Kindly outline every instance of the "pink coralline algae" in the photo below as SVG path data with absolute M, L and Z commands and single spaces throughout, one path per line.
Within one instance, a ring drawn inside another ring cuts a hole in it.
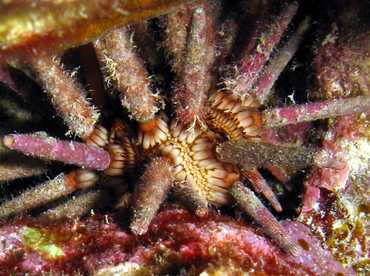
M 179 206 L 166 206 L 154 219 L 146 235 L 136 237 L 121 229 L 111 216 L 102 217 L 96 216 L 88 219 L 53 223 L 26 217 L 18 219 L 14 222 L 2 227 L 0 231 L 1 247 L 0 261 L 1 275 L 40 275 L 51 272 L 72 275 L 124 275 L 151 275 L 176 274 L 187 271 L 189 275 L 213 275 L 217 274 L 228 275 L 290 275 L 356 275 L 352 269 L 345 269 L 338 261 L 334 260 L 329 252 L 324 250 L 312 236 L 308 228 L 301 223 L 289 221 L 282 221 L 283 227 L 299 242 L 303 252 L 301 256 L 295 257 L 279 250 L 273 242 L 267 239 L 241 221 L 236 221 L 227 217 L 216 214 L 211 215 L 211 219 L 206 220 L 198 218 Z
M 345 265 L 354 267 L 359 275 L 367 275 L 370 270 L 370 242 L 368 238 L 370 234 L 369 206 L 369 198 L 370 182 L 368 164 L 370 159 L 369 150 L 369 119 L 367 114 L 356 116 L 350 116 L 338 118 L 329 125 L 329 131 L 324 142 L 324 148 L 342 158 L 346 161 L 347 166 L 340 170 L 317 168 L 309 178 L 305 181 L 306 191 L 303 198 L 302 212 L 297 220 L 309 225 L 314 234 L 322 240 L 333 254 Z
M 370 208 L 370 181 L 369 172 L 370 150 L 369 106 L 363 113 L 341 117 L 329 120 L 326 133 L 322 142 L 324 150 L 330 155 L 335 156 L 347 164 L 342 168 L 334 170 L 327 168 L 316 167 L 311 176 L 304 183 L 306 190 L 303 199 L 302 212 L 297 220 L 310 226 L 315 236 L 319 238 L 332 253 L 338 259 L 345 265 L 353 267 L 359 275 L 369 275 L 370 269 L 370 222 L 369 218 Z M 318 86 L 309 92 L 310 97 L 321 100 L 342 99 L 347 100 L 353 97 L 369 96 L 370 81 L 369 72 L 370 34 L 368 22 L 368 4 L 363 8 L 359 1 L 347 1 L 346 8 L 338 17 L 337 21 L 331 25 L 331 31 L 315 46 L 315 57 L 313 63 L 315 82 Z
M 316 55 L 313 64 L 315 71 L 314 79 L 319 88 L 311 92 L 309 97 L 321 99 L 328 99 L 362 95 L 367 95 L 368 88 L 370 84 L 369 69 L 370 51 L 369 40 L 368 17 L 364 11 L 361 11 L 361 6 L 354 3 L 349 6 L 345 12 L 342 12 L 337 22 L 333 22 L 331 29 L 316 47 L 315 52 Z

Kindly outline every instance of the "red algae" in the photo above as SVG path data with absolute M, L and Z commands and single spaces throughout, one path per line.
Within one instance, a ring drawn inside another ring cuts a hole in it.
M 2 243 L 0 262 L 0 267 L 1 275 L 23 275 L 27 273 L 32 273 L 32 275 L 39 275 L 49 272 L 63 272 L 69 275 L 73 275 L 77 272 L 84 276 L 88 271 L 90 266 L 96 267 L 97 263 L 105 264 L 116 263 L 124 260 L 126 256 L 125 252 L 133 245 L 134 238 L 121 231 L 118 226 L 111 224 L 107 221 L 103 222 L 104 218 L 94 218 L 80 222 L 76 221 L 54 222 L 34 219 L 29 217 L 23 217 L 10 224 L 1 227 L 1 238 L 7 242 Z M 90 260 L 82 261 L 85 256 L 95 256 L 95 263 L 92 265 Z M 100 256 L 101 252 L 111 253 L 110 257 L 104 256 Z M 51 255 L 53 251 L 59 253 Z
M 193 276 L 202 273 L 221 273 L 227 270 L 234 275 L 247 272 L 251 275 L 296 275 L 304 273 L 306 275 L 339 275 L 355 275 L 352 270 L 343 268 L 339 262 L 332 259 L 331 254 L 320 247 L 319 243 L 312 237 L 307 227 L 297 222 L 283 221 L 282 225 L 303 247 L 303 253 L 299 258 L 283 252 L 270 241 L 242 222 L 218 215 L 212 215 L 210 219 L 199 219 L 181 207 L 167 205 L 153 220 L 146 235 L 136 237 L 120 228 L 111 216 L 100 217 L 94 216 L 88 219 L 60 221 L 53 223 L 28 217 L 21 218 L 0 228 L 0 237 L 7 242 L 1 244 L 0 264 L 1 272 L 5 275 L 23 275 L 28 272 L 37 275 L 49 272 L 72 275 L 107 275 L 115 270 L 121 273 L 140 271 L 144 273 L 135 275 L 145 275 L 177 274 L 181 271 L 193 271 Z

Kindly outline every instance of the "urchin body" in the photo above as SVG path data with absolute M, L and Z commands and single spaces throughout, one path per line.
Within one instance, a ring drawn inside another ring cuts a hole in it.
M 267 229 L 269 234 L 279 242 L 285 250 L 295 255 L 300 254 L 299 246 L 283 229 L 280 225 L 255 197 L 240 187 L 238 180 L 250 182 L 258 192 L 262 192 L 278 212 L 282 209 L 274 195 L 259 173 L 255 165 L 245 164 L 224 164 L 216 158 L 215 148 L 219 143 L 229 140 L 248 140 L 258 143 L 261 139 L 262 115 L 258 108 L 267 96 L 280 68 L 285 66 L 297 46 L 308 23 L 303 24 L 289 44 L 296 47 L 285 48 L 282 52 L 290 54 L 285 61 L 279 56 L 278 62 L 268 61 L 271 53 L 297 9 L 297 3 L 287 6 L 266 34 L 262 34 L 251 53 L 246 49 L 241 58 L 229 63 L 225 56 L 231 56 L 228 37 L 223 37 L 223 42 L 218 45 L 215 38 L 219 32 L 214 17 L 220 11 L 218 5 L 206 0 L 198 6 L 190 6 L 179 12 L 169 15 L 163 24 L 168 38 L 160 44 L 171 58 L 170 64 L 176 76 L 170 90 L 161 94 L 153 90 L 151 80 L 142 63 L 138 61 L 132 42 L 132 35 L 125 28 L 116 30 L 93 43 L 108 87 L 120 90 L 119 100 L 129 112 L 129 118 L 138 121 L 132 124 L 128 118 L 124 118 L 133 129 L 127 128 L 123 125 L 114 126 L 110 137 L 105 129 L 97 125 L 93 133 L 82 126 L 88 121 L 90 130 L 97 120 L 93 107 L 89 105 L 85 94 L 81 92 L 82 104 L 68 97 L 68 107 L 58 106 L 60 115 L 68 117 L 70 105 L 75 112 L 72 118 L 65 119 L 66 123 L 78 117 L 78 125 L 71 124 L 70 131 L 78 134 L 89 145 L 87 151 L 98 160 L 109 157 L 109 165 L 105 163 L 97 169 L 103 172 L 99 182 L 96 172 L 73 173 L 63 177 L 66 187 L 74 187 L 66 190 L 66 194 L 81 188 L 90 188 L 97 180 L 101 187 L 113 187 L 120 199 L 117 205 L 122 206 L 128 202 L 127 185 L 135 186 L 132 201 L 133 215 L 131 231 L 143 235 L 170 188 L 180 200 L 190 202 L 196 208 L 192 211 L 205 218 L 209 205 L 220 206 L 244 200 L 230 195 L 229 188 L 236 183 L 232 191 L 242 191 L 250 204 L 241 204 L 248 213 Z M 61 71 L 59 83 L 69 83 L 72 90 L 77 89 L 73 76 L 67 76 L 58 60 L 45 58 L 47 62 L 31 62 L 31 66 L 46 90 L 51 90 L 51 97 L 62 98 L 61 94 L 52 94 L 61 88 L 50 84 Z M 164 115 L 157 114 L 164 97 L 171 99 L 168 103 L 171 111 Z M 57 152 L 52 158 L 48 152 L 43 158 L 61 160 L 58 156 L 59 141 L 53 140 L 52 152 Z M 68 151 L 71 155 L 78 154 L 73 148 L 79 149 L 80 145 L 72 141 Z M 11 148 L 18 149 L 7 135 L 5 144 Z M 170 44 L 174 37 L 183 44 L 180 48 Z M 55 68 L 52 78 L 47 75 L 49 66 Z M 180 18 L 178 27 L 168 23 Z M 130 78 L 135 80 L 136 88 L 127 83 Z M 222 64 L 216 73 L 212 68 L 218 63 Z M 89 164 L 81 162 L 76 164 L 86 168 Z M 176 27 L 186 30 L 184 36 Z M 96 145 L 106 150 L 96 151 Z M 81 114 L 92 120 L 83 120 Z M 131 176 L 138 170 L 139 176 Z M 222 49 L 215 55 L 217 47 Z M 134 70 L 125 70 L 126 66 Z

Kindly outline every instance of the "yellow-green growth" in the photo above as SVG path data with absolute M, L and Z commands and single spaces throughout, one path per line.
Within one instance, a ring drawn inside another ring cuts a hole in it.
M 48 258 L 53 259 L 57 259 L 63 255 L 63 249 L 53 243 L 53 238 L 50 233 L 46 232 L 42 232 L 35 228 L 28 227 L 24 227 L 21 236 L 23 244 L 33 250 L 44 254 Z

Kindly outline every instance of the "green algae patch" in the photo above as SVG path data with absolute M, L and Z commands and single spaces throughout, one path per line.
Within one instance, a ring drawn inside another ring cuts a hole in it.
M 63 256 L 63 252 L 62 248 L 54 244 L 53 240 L 48 233 L 35 228 L 28 227 L 24 227 L 21 236 L 23 244 L 29 248 L 42 254 L 47 258 L 52 259 L 56 259 Z

